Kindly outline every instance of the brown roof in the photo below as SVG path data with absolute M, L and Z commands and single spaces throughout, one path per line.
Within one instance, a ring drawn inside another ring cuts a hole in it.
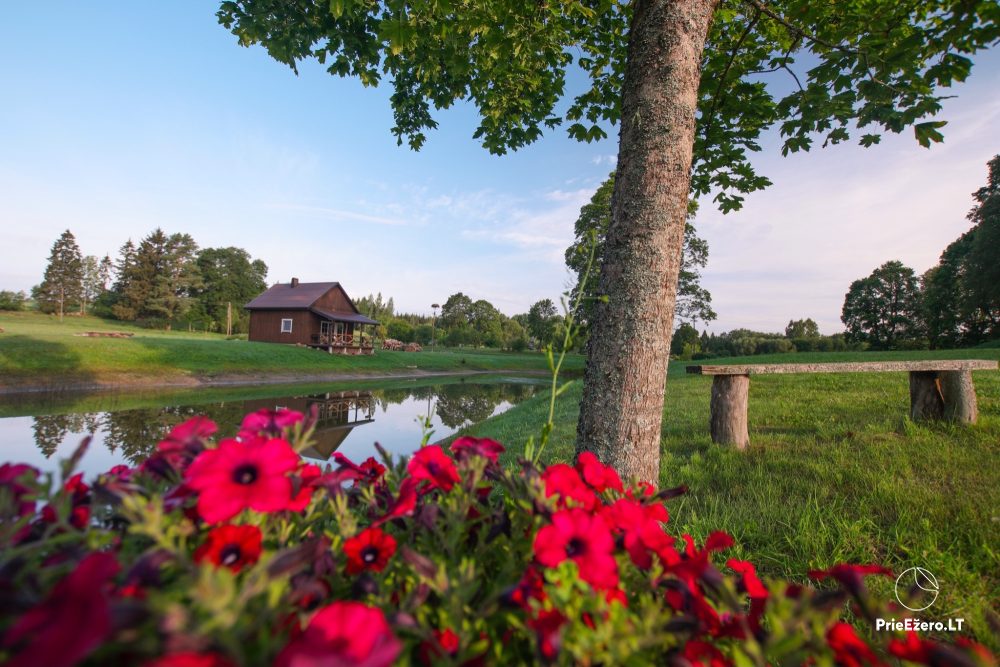
M 315 301 L 332 289 L 339 286 L 339 282 L 324 282 L 320 283 L 299 283 L 294 287 L 289 284 L 276 284 L 247 304 L 245 309 L 309 309 Z

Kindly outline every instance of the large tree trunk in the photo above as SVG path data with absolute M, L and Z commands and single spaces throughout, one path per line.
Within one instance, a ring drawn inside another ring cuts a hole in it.
M 598 305 L 588 344 L 588 357 L 577 437 L 577 452 L 591 451 L 623 475 L 658 482 L 663 401 L 688 199 L 702 53 L 716 2 L 705 0 L 638 0 L 634 5 L 623 91 L 620 142 L 611 221 L 606 239 L 599 288 L 609 301 Z

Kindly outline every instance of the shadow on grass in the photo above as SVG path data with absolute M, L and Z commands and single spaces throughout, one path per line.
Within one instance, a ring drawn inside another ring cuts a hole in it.
M 31 395 L 13 394 L 3 399 L 5 403 L 20 400 L 36 400 L 42 394 L 57 394 L 68 389 L 72 385 L 95 380 L 92 372 L 84 370 L 81 355 L 65 344 L 24 335 L 0 336 L 0 389 L 16 393 L 20 387 L 31 391 Z

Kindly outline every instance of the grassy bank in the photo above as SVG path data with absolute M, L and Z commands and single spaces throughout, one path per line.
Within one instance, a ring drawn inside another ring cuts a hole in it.
M 156 331 L 90 317 L 68 317 L 61 323 L 54 317 L 31 313 L 2 313 L 0 319 L 0 386 L 61 388 L 77 385 L 152 383 L 172 383 L 223 378 L 234 381 L 260 379 L 270 376 L 280 376 L 290 382 L 301 376 L 337 375 L 355 376 L 404 374 L 409 372 L 536 371 L 548 369 L 544 356 L 538 353 L 509 353 L 483 350 L 445 349 L 418 353 L 382 352 L 366 357 L 331 355 L 307 348 L 232 340 L 216 334 Z M 86 331 L 123 331 L 135 334 L 130 338 L 94 338 L 79 336 Z M 574 354 L 567 363 L 571 370 L 582 368 L 583 359 Z
M 749 413 L 751 445 L 744 453 L 712 444 L 708 432 L 711 378 L 683 374 L 684 363 L 672 363 L 666 398 L 660 482 L 666 486 L 688 484 L 692 492 L 670 503 L 672 530 L 704 537 L 714 528 L 729 531 L 739 544 L 731 555 L 755 561 L 765 574 L 802 579 L 808 570 L 846 561 L 884 563 L 899 572 L 917 564 L 930 570 L 941 584 L 941 598 L 921 618 L 963 617 L 979 639 L 1000 648 L 984 617 L 1000 608 L 1000 371 L 975 372 L 981 420 L 971 427 L 914 424 L 908 420 L 908 386 L 906 373 L 763 376 L 751 380 Z M 548 397 L 538 396 L 475 428 L 475 434 L 499 439 L 516 453 L 529 435 L 536 435 L 548 412 Z M 801 354 L 715 360 L 711 363 L 755 363 L 937 358 L 999 358 L 999 350 L 968 350 L 944 352 Z M 581 390 L 579 382 L 558 401 L 555 429 L 545 459 L 570 461 Z M 881 595 L 893 599 L 893 581 L 883 579 L 871 582 Z

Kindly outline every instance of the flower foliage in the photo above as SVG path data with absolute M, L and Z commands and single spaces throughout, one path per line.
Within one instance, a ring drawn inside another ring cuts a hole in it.
M 626 483 L 593 456 L 541 469 L 527 460 L 508 470 L 498 464 L 503 447 L 493 440 L 462 438 L 448 449 L 428 444 L 404 461 L 387 454 L 357 464 L 339 454 L 324 468 L 303 462 L 297 453 L 310 445 L 311 421 L 288 411 L 250 414 L 237 438 L 212 442 L 216 426 L 201 418 L 178 426 L 138 469 L 117 468 L 87 483 L 67 465 L 60 484 L 24 465 L 0 465 L 0 663 L 14 665 L 132 664 L 153 667 L 260 665 L 521 664 L 660 664 L 705 666 L 784 664 L 882 665 L 894 659 L 926 664 L 994 665 L 989 652 L 965 638 L 949 646 L 916 635 L 872 634 L 862 623 L 877 613 L 900 615 L 868 594 L 864 577 L 890 573 L 875 565 L 837 565 L 811 574 L 821 588 L 767 579 L 748 561 L 723 556 L 735 543 L 725 532 L 696 536 L 672 532 L 665 502 L 685 489 L 659 490 L 649 483 Z

